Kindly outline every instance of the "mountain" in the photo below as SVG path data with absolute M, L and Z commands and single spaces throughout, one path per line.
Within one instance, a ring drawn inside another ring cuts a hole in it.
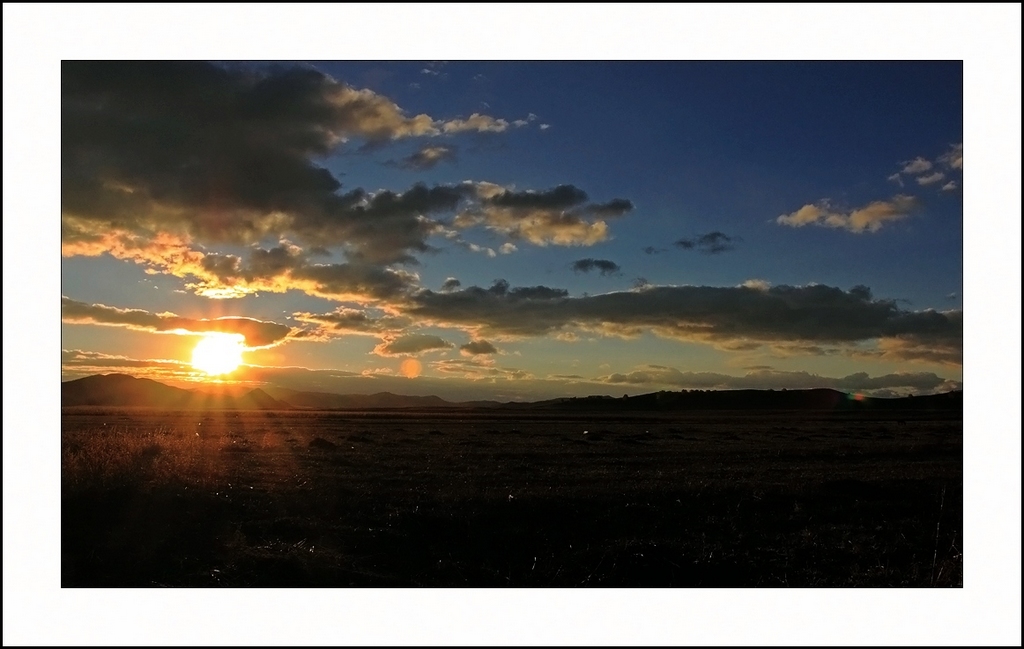
M 61 383 L 61 406 L 148 406 L 166 408 L 186 408 L 194 395 L 190 391 L 168 386 L 149 379 L 137 378 L 122 374 L 111 374 L 107 375 L 97 375 Z
M 963 391 L 932 395 L 897 398 L 857 397 L 831 389 L 781 390 L 703 390 L 665 391 L 624 397 L 600 396 L 561 398 L 535 402 L 500 403 L 493 401 L 451 402 L 436 396 L 407 396 L 384 392 L 368 395 L 308 392 L 272 387 L 249 390 L 235 386 L 213 385 L 193 390 L 174 388 L 155 381 L 121 374 L 93 376 L 61 383 L 62 406 L 139 406 L 169 409 L 305 409 L 346 410 L 416 408 L 498 408 L 522 410 L 598 411 L 753 410 L 823 410 L 836 411 L 901 410 L 963 410 Z
M 273 398 L 261 389 L 244 391 L 216 389 L 185 390 L 165 385 L 156 381 L 122 374 L 110 374 L 93 376 L 61 383 L 61 403 L 63 407 L 78 406 L 145 407 L 188 410 L 197 409 L 291 409 L 290 405 Z
M 397 395 L 386 391 L 370 395 L 325 393 L 319 392 L 305 392 L 282 388 L 267 388 L 272 395 L 298 408 L 321 409 L 362 409 L 385 408 L 431 408 L 463 406 L 464 404 L 453 403 L 436 396 L 413 396 Z
M 963 392 L 959 391 L 933 395 L 892 398 L 858 397 L 831 389 L 805 389 L 801 390 L 697 390 L 673 392 L 667 391 L 617 398 L 609 396 L 595 396 L 580 398 L 566 398 L 523 404 L 529 408 L 569 410 L 662 411 L 685 410 L 844 410 L 855 411 L 878 410 L 963 410 Z

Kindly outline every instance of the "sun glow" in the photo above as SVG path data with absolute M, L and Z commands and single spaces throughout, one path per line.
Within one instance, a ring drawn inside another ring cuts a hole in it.
M 415 378 L 419 376 L 422 370 L 422 365 L 418 360 L 411 358 L 407 358 L 401 362 L 399 370 L 402 376 L 409 378 Z
M 244 337 L 238 334 L 208 334 L 196 344 L 192 357 L 192 366 L 210 375 L 218 375 L 233 372 L 242 362 L 241 354 L 244 350 Z

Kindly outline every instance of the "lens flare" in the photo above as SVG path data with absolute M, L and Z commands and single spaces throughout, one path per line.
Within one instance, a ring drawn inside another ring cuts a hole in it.
M 422 368 L 422 364 L 417 360 L 412 358 L 408 358 L 403 360 L 400 366 L 400 373 L 407 378 L 416 378 L 421 374 Z
M 230 373 L 236 369 L 242 362 L 242 357 L 244 337 L 238 334 L 208 334 L 198 342 L 193 351 L 192 360 L 192 366 L 212 376 Z

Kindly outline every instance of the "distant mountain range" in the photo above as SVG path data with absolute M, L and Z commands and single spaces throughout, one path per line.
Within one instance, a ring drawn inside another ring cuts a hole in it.
M 680 410 L 937 410 L 962 410 L 963 391 L 956 391 L 932 395 L 895 398 L 883 398 L 856 396 L 831 389 L 822 388 L 791 390 L 701 390 L 667 391 L 616 398 L 608 396 L 595 396 L 580 398 L 563 398 L 529 404 L 533 408 L 555 408 L 565 410 L 663 411 Z
M 106 374 L 61 383 L 61 406 L 146 407 L 189 410 L 198 409 L 288 410 L 292 409 L 341 410 L 416 408 L 502 408 L 536 410 L 585 411 L 758 410 L 963 410 L 963 392 L 957 391 L 934 395 L 897 398 L 856 397 L 831 389 L 779 390 L 704 390 L 664 391 L 629 397 L 598 396 L 562 398 L 528 403 L 487 401 L 451 402 L 436 396 L 407 396 L 384 392 L 368 395 L 307 392 L 278 388 L 246 390 L 231 386 L 209 386 L 188 390 L 172 387 L 155 381 L 122 374 Z
M 61 406 L 116 406 L 149 407 L 169 409 L 243 409 L 247 410 L 270 409 L 292 409 L 291 405 L 273 398 L 261 389 L 245 391 L 224 390 L 213 387 L 206 389 L 186 390 L 173 387 L 152 380 L 121 374 L 110 374 L 93 376 L 61 383 Z

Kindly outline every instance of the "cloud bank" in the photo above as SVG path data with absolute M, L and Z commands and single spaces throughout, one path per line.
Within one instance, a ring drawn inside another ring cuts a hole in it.
M 61 110 L 62 255 L 110 255 L 193 281 L 192 289 L 211 297 L 233 297 L 258 290 L 277 291 L 295 289 L 334 299 L 354 299 L 366 287 L 365 299 L 383 299 L 411 279 L 385 270 L 385 265 L 417 263 L 417 255 L 436 251 L 428 241 L 446 230 L 448 220 L 486 227 L 512 238 L 542 245 L 590 245 L 608 237 L 606 220 L 626 214 L 633 206 L 625 199 L 590 204 L 582 190 L 566 185 L 538 192 L 518 191 L 480 182 L 375 190 L 345 187 L 322 161 L 352 139 L 376 146 L 403 139 L 448 137 L 467 132 L 502 132 L 510 127 L 506 120 L 475 112 L 467 118 L 438 119 L 425 114 L 409 115 L 391 100 L 369 90 L 353 88 L 309 67 L 221 65 L 199 62 L 64 61 L 62 65 Z M 398 164 L 420 170 L 455 157 L 455 145 L 426 145 Z M 344 254 L 344 264 L 314 264 L 295 251 L 332 249 Z M 259 248 L 247 258 L 210 252 L 211 248 L 230 245 Z
M 408 317 L 440 326 L 460 327 L 482 337 L 520 337 L 541 336 L 579 329 L 615 336 L 635 336 L 647 331 L 662 337 L 711 344 L 723 349 L 750 349 L 772 343 L 808 343 L 808 353 L 827 345 L 838 345 L 844 354 L 867 353 L 859 350 L 862 344 L 883 342 L 888 346 L 872 353 L 888 353 L 890 358 L 929 360 L 957 364 L 962 358 L 962 312 L 904 311 L 895 301 L 875 299 L 868 288 L 860 286 L 847 290 L 821 285 L 797 287 L 756 285 L 732 287 L 685 286 L 643 286 L 636 290 L 570 298 L 567 291 L 541 286 L 513 288 L 501 279 L 487 289 L 475 286 L 440 293 L 421 289 L 401 309 Z
M 141 309 L 121 309 L 100 304 L 89 304 L 62 296 L 61 301 L 62 322 L 77 324 L 90 324 L 125 327 L 133 330 L 163 333 L 230 333 L 242 335 L 245 339 L 245 345 L 250 348 L 270 347 L 279 344 L 291 336 L 301 336 L 301 332 L 280 324 L 242 317 L 225 317 L 213 319 L 194 319 L 181 317 L 170 313 L 156 314 Z

